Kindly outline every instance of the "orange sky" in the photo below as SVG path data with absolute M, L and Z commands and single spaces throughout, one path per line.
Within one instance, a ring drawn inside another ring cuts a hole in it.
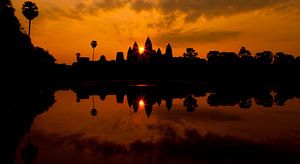
M 200 57 L 205 57 L 208 51 L 212 50 L 229 51 L 233 51 L 237 52 L 241 46 L 245 46 L 253 52 L 264 51 L 262 50 L 282 51 L 296 55 L 300 55 L 300 0 L 250 0 L 246 1 L 242 0 L 233 0 L 229 1 L 219 0 L 107 0 L 71 0 L 67 1 L 55 0 L 33 0 L 39 7 L 40 15 L 33 22 L 32 30 L 31 34 L 33 43 L 46 49 L 56 57 L 58 63 L 66 63 L 71 64 L 75 59 L 75 55 L 78 51 L 84 56 L 92 56 L 92 49 L 90 45 L 91 40 L 98 40 L 98 45 L 96 52 L 96 58 L 103 54 L 109 59 L 115 59 L 116 52 L 120 51 L 127 52 L 128 47 L 136 41 L 141 45 L 143 45 L 147 36 L 151 38 L 155 48 L 161 47 L 164 51 L 166 44 L 170 42 L 174 50 L 175 56 L 181 56 L 187 47 L 193 47 L 200 53 Z M 16 0 L 12 0 L 13 5 L 24 29 L 27 33 L 27 22 L 21 13 L 21 8 L 24 1 Z

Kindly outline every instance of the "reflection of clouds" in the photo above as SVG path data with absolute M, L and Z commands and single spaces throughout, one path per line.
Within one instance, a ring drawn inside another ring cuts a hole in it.
M 201 135 L 196 129 L 185 129 L 183 136 L 177 135 L 176 130 L 169 126 L 170 127 L 163 128 L 166 133 L 162 136 L 160 140 L 156 142 L 150 141 L 142 141 L 142 138 L 134 141 L 127 145 L 107 140 L 102 140 L 95 137 L 86 138 L 84 135 L 79 133 L 62 137 L 53 135 L 49 137 L 48 144 L 56 148 L 65 147 L 70 147 L 82 155 L 85 152 L 91 152 L 94 156 L 88 158 L 95 158 L 98 156 L 114 160 L 116 156 L 119 159 L 126 159 L 130 158 L 131 160 L 138 159 L 142 157 L 148 157 L 146 158 L 142 158 L 144 161 L 153 160 L 156 162 L 187 160 L 195 161 L 200 160 L 211 160 L 244 159 L 248 160 L 251 155 L 251 160 L 268 158 L 266 159 L 282 158 L 284 159 L 292 155 L 286 152 L 274 148 L 273 146 L 246 140 L 240 138 L 228 136 L 223 136 L 210 133 L 209 134 Z M 168 134 L 169 132 L 174 133 L 173 135 Z
M 64 100 L 55 105 L 51 111 L 47 113 L 47 119 L 52 118 L 52 121 L 46 121 L 41 118 L 36 120 L 35 124 L 38 130 L 43 129 L 54 128 L 53 130 L 49 130 L 40 139 L 45 140 L 41 145 L 45 145 L 50 146 L 49 151 L 53 148 L 66 148 L 66 150 L 80 154 L 91 151 L 94 156 L 109 156 L 113 159 L 117 156 L 120 158 L 137 158 L 141 157 L 158 158 L 167 160 L 188 159 L 201 159 L 205 157 L 210 159 L 215 158 L 215 153 L 222 153 L 227 150 L 233 153 L 227 155 L 233 158 L 234 151 L 240 147 L 219 148 L 217 145 L 228 147 L 224 142 L 244 145 L 251 150 L 250 154 L 252 154 L 251 144 L 254 150 L 260 152 L 260 144 L 255 141 L 267 142 L 273 145 L 279 140 L 295 143 L 295 136 L 299 136 L 297 116 L 298 110 L 295 110 L 296 113 L 290 113 L 293 117 L 285 115 L 292 111 L 276 113 L 275 107 L 272 111 L 257 110 L 253 110 L 245 111 L 238 110 L 238 106 L 225 108 L 221 108 L 217 110 L 205 105 L 206 97 L 198 99 L 201 105 L 194 113 L 187 113 L 182 107 L 182 100 L 174 99 L 174 109 L 168 112 L 163 102 L 162 107 L 155 106 L 153 114 L 150 119 L 146 118 L 144 111 L 141 111 L 136 114 L 128 108 L 126 101 L 123 105 L 116 105 L 115 101 L 115 96 L 107 96 L 106 102 L 102 102 L 101 118 L 92 122 L 83 114 L 89 112 L 81 109 L 85 101 L 81 101 L 81 105 L 75 104 L 74 99 L 75 95 L 68 95 L 69 92 L 62 92 L 56 95 L 58 100 Z M 74 108 L 68 112 L 68 117 L 66 117 L 65 110 L 61 110 L 60 103 L 67 104 L 71 107 L 74 102 Z M 89 107 L 91 102 L 87 100 L 84 106 Z M 34 143 L 38 144 L 37 137 L 34 136 Z M 237 157 L 245 155 L 238 152 Z M 78 133 L 78 126 L 83 133 Z M 280 143 L 278 147 L 287 145 Z M 235 137 L 227 137 L 223 135 L 229 135 Z M 247 150 L 241 149 L 241 151 L 250 152 Z M 66 103 L 69 98 L 71 103 Z M 292 106 L 300 106 L 298 103 Z M 195 128 L 199 130 L 187 130 Z M 213 134 L 207 134 L 207 132 L 213 132 Z M 48 122 L 55 122 L 55 125 Z M 58 135 L 47 135 L 50 134 L 60 134 Z M 256 151 L 254 155 L 259 155 Z M 186 153 L 195 153 L 190 155 Z M 289 108 L 291 104 L 287 104 Z M 270 153 L 266 150 L 266 154 Z M 240 139 L 247 138 L 247 140 Z
M 174 112 L 171 114 L 166 113 L 166 114 L 163 113 L 157 116 L 159 119 L 172 121 L 173 122 L 174 121 L 178 123 L 182 124 L 181 118 L 182 119 L 183 117 L 185 121 L 187 119 L 190 120 L 195 120 L 203 122 L 214 121 L 222 122 L 227 121 L 242 121 L 242 119 L 238 114 L 230 113 L 226 113 L 221 110 L 215 110 L 205 109 L 200 107 L 198 111 L 191 114 L 192 113 L 187 113 L 186 111 Z M 177 108 L 179 109 L 181 108 L 176 106 L 176 107 L 173 108 Z
M 175 127 L 170 124 L 166 123 L 161 123 L 159 124 L 155 124 L 155 125 L 153 124 L 148 126 L 147 128 L 150 130 L 157 130 L 159 131 L 159 135 L 160 134 L 164 137 L 169 137 L 174 138 L 178 137 L 178 131 Z

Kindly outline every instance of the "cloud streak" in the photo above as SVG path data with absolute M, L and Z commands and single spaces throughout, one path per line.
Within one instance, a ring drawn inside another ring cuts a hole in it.
M 194 43 L 209 43 L 222 41 L 228 39 L 234 38 L 239 36 L 243 33 L 239 31 L 193 31 L 187 32 L 173 31 L 175 32 L 170 32 L 166 33 L 162 36 L 158 36 L 154 39 L 161 41 L 159 42 L 165 43 L 169 41 L 173 41 L 173 42 L 178 44 L 181 43 L 191 42 Z
M 60 16 L 65 16 L 71 18 L 77 18 L 83 16 L 81 15 L 89 14 L 93 15 L 96 12 L 100 10 L 106 11 L 110 11 L 127 7 L 137 12 L 143 11 L 147 11 L 156 10 L 165 16 L 173 15 L 176 16 L 175 12 L 179 12 L 185 16 L 185 22 L 195 22 L 198 18 L 203 17 L 207 19 L 211 19 L 216 17 L 225 16 L 229 16 L 241 13 L 249 12 L 266 8 L 271 8 L 294 1 L 295 0 L 263 0 L 265 1 L 257 0 L 249 0 L 246 2 L 243 0 L 185 0 L 156 0 L 152 1 L 148 0 L 95 0 L 90 3 L 79 3 L 72 7 L 68 9 L 60 9 L 65 12 L 59 12 Z M 71 13 L 75 16 L 70 16 Z
M 265 1 L 257 0 L 249 0 L 246 2 L 243 0 L 201 0 L 160 0 L 158 7 L 161 11 L 165 14 L 172 12 L 179 11 L 185 14 L 186 16 L 185 20 L 188 22 L 196 21 L 199 17 L 204 17 L 208 19 L 221 16 L 228 16 L 237 14 L 247 12 L 253 11 L 265 8 L 273 7 L 279 4 L 286 2 L 286 0 L 263 0 Z

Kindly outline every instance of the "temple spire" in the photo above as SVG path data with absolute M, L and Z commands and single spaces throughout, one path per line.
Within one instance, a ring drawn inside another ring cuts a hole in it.
M 147 39 L 145 43 L 145 51 L 147 52 L 151 52 L 153 50 L 152 43 L 149 37 L 147 37 Z

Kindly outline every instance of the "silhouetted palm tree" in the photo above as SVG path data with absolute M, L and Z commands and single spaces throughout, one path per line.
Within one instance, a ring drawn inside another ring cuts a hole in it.
M 27 19 L 29 20 L 29 23 L 28 34 L 30 38 L 31 25 L 31 22 L 34 18 L 38 16 L 38 8 L 35 3 L 34 3 L 30 1 L 26 1 L 26 3 L 25 1 L 22 8 L 22 12 L 23 14 L 26 18 Z
M 93 40 L 91 43 L 91 45 L 93 49 L 93 56 L 92 60 L 94 61 L 94 57 L 95 49 L 96 48 L 98 44 L 97 45 L 97 41 Z

